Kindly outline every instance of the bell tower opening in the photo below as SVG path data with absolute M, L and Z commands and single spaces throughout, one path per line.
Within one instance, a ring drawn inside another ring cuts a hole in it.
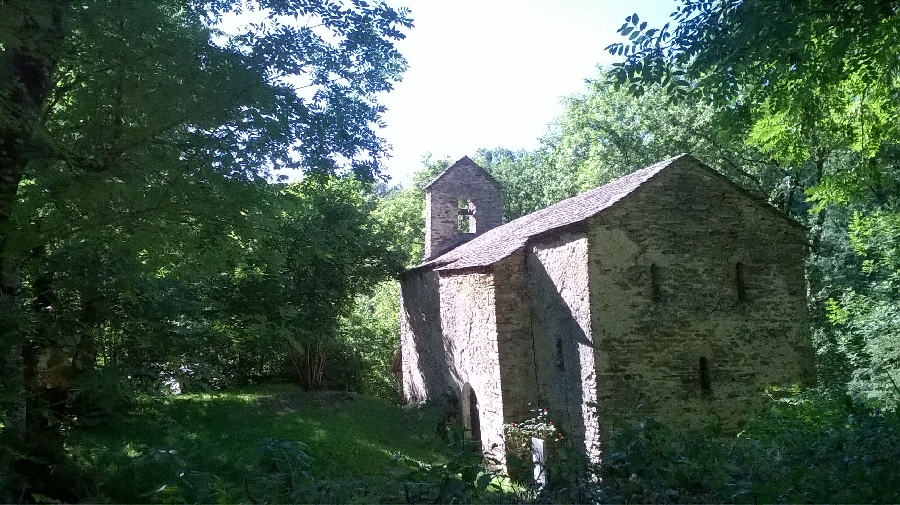
M 440 174 L 426 186 L 425 219 L 425 236 L 424 259 L 430 259 L 464 243 L 502 224 L 502 208 L 501 189 L 499 183 L 484 170 L 467 157 L 463 157 Z
M 457 230 L 462 233 L 477 234 L 475 213 L 476 211 L 476 207 L 473 201 L 466 197 L 460 197 L 458 200 L 458 205 Z

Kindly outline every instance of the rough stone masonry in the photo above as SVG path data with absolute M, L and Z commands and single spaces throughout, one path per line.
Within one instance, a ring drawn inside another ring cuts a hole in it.
M 803 228 L 785 215 L 687 154 L 645 168 L 609 184 L 502 225 L 500 187 L 486 172 L 466 157 L 449 167 L 427 187 L 425 261 L 401 276 L 401 360 L 403 393 L 408 401 L 434 401 L 456 411 L 470 436 L 481 441 L 485 454 L 505 462 L 503 423 L 520 422 L 529 408 L 545 407 L 562 431 L 596 459 L 606 433 L 645 414 L 670 423 L 698 423 L 713 417 L 728 427 L 738 428 L 763 401 L 765 387 L 813 383 L 814 367 L 805 296 Z

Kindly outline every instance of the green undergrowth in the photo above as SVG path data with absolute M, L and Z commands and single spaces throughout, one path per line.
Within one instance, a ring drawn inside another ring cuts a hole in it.
M 900 503 L 900 478 L 895 463 L 900 460 L 900 414 L 897 410 L 855 402 L 846 396 L 813 390 L 773 401 L 769 408 L 737 434 L 723 430 L 712 417 L 707 424 L 691 427 L 663 425 L 648 416 L 609 434 L 601 466 L 589 466 L 583 451 L 574 449 L 566 436 L 548 452 L 548 483 L 538 494 L 525 482 L 516 484 L 487 470 L 478 451 L 455 438 L 453 429 L 439 433 L 444 411 L 421 407 L 401 407 L 376 398 L 344 392 L 304 392 L 289 384 L 234 390 L 213 394 L 193 394 L 141 399 L 97 424 L 78 419 L 65 436 L 69 463 L 65 473 L 74 484 L 71 495 L 83 502 L 148 503 L 789 503 Z M 34 487 L 27 499 L 46 502 L 59 498 Z M 543 425 L 543 409 L 536 418 L 515 428 L 530 432 Z M 525 463 L 519 476 L 528 481 L 530 467 Z
M 405 475 L 448 462 L 448 447 L 435 430 L 441 413 L 426 409 L 402 408 L 380 399 L 343 392 L 305 392 L 289 384 L 206 394 L 187 394 L 140 401 L 130 414 L 117 421 L 87 429 L 74 429 L 68 438 L 68 455 L 80 474 L 78 495 L 89 501 L 135 502 L 298 502 L 321 501 L 403 501 L 410 490 L 400 488 Z

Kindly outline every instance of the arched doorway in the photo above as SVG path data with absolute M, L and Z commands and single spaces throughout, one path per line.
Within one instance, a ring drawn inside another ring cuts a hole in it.
M 463 386 L 462 403 L 462 413 L 465 436 L 467 439 L 480 442 L 481 438 L 480 417 L 478 400 L 475 392 L 468 382 Z

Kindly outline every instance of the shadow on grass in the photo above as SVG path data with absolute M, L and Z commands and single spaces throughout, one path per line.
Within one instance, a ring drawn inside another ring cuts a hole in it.
M 225 501 L 299 501 L 298 489 L 316 482 L 337 482 L 365 493 L 365 487 L 383 483 L 408 471 L 410 462 L 444 463 L 446 448 L 435 432 L 439 414 L 430 410 L 405 409 L 379 399 L 338 392 L 304 392 L 288 385 L 213 394 L 180 395 L 147 402 L 131 417 L 115 425 L 72 433 L 69 454 L 81 473 L 78 494 L 92 501 L 136 502 Z M 337 492 L 327 489 L 316 492 Z

